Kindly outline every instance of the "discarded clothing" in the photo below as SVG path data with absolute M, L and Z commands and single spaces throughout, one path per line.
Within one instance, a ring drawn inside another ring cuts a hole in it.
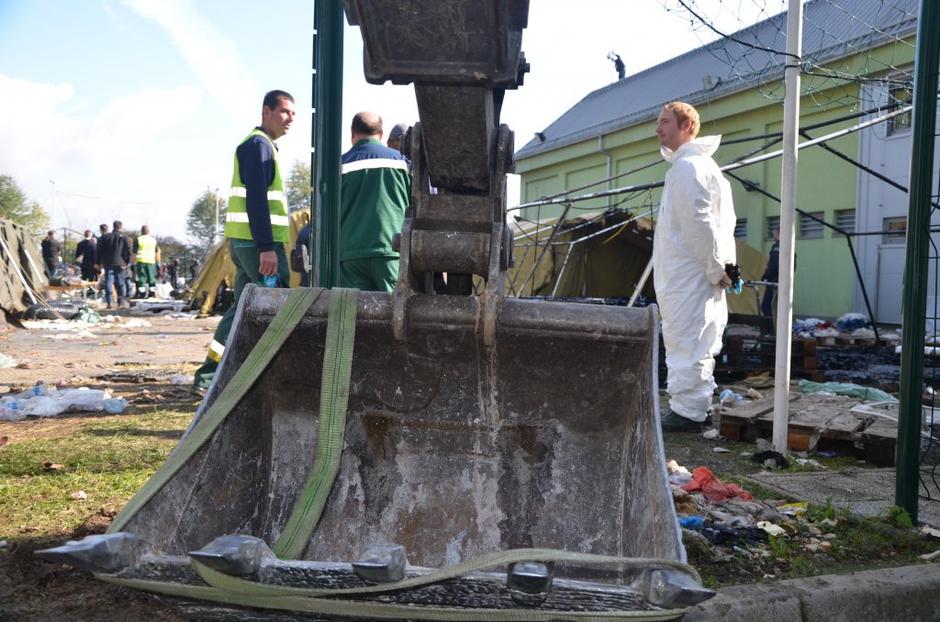
M 731 483 L 726 484 L 721 482 L 714 474 L 711 470 L 706 467 L 699 467 L 693 470 L 693 481 L 681 487 L 687 492 L 701 492 L 705 497 L 711 501 L 724 501 L 733 498 L 739 498 L 747 500 L 751 500 L 752 496 L 738 485 Z

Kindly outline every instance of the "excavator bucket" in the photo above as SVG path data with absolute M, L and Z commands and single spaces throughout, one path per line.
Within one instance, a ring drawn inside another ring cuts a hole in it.
M 375 81 L 414 82 L 421 118 L 405 140 L 413 165 L 413 194 L 400 235 L 400 276 L 394 293 L 246 287 L 215 379 L 186 435 L 164 465 L 114 521 L 108 533 L 40 552 L 45 557 L 95 571 L 104 580 L 178 597 L 202 619 L 226 619 L 231 606 L 253 611 L 247 619 L 325 619 L 563 620 L 609 618 L 664 620 L 711 596 L 687 564 L 667 478 L 658 411 L 656 307 L 639 309 L 517 299 L 503 296 L 506 269 L 511 263 L 511 238 L 505 225 L 505 174 L 512 169 L 512 133 L 497 120 L 504 89 L 517 86 L 526 68 L 519 46 L 529 4 L 523 0 L 346 0 L 347 17 L 364 31 L 366 76 Z M 435 286 L 446 274 L 447 294 Z

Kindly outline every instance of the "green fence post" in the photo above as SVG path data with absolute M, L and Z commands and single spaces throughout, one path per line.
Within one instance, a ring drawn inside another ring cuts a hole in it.
M 926 302 L 929 274 L 927 261 L 929 246 L 931 200 L 937 103 L 938 66 L 940 62 L 940 38 L 937 27 L 940 22 L 940 0 L 922 0 L 917 33 L 912 133 L 913 137 L 902 317 L 903 334 L 901 360 L 901 396 L 897 443 L 896 504 L 908 512 L 913 520 L 917 521 L 919 478 L 920 438 L 922 411 L 923 372 Z
M 315 200 L 313 227 L 316 241 L 314 254 L 313 285 L 321 287 L 332 287 L 338 284 L 339 262 L 339 238 L 341 131 L 343 73 L 343 36 L 344 20 L 342 0 L 316 0 L 314 12 L 314 55 L 313 96 L 314 108 L 312 172 L 314 183 L 313 193 Z

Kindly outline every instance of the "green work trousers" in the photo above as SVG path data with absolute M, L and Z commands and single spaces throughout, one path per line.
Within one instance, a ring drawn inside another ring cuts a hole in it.
M 344 260 L 340 262 L 340 287 L 353 288 L 363 291 L 375 291 L 392 292 L 397 281 L 399 264 L 399 257 L 378 256 Z
M 234 302 L 226 311 L 216 329 L 205 361 L 195 374 L 194 385 L 198 388 L 208 388 L 211 382 L 222 356 L 242 292 L 249 283 L 264 287 L 263 278 L 258 271 L 259 265 L 258 252 L 252 240 L 229 239 L 229 248 L 231 257 L 236 269 L 234 295 Z M 278 287 L 289 287 L 290 271 L 288 260 L 283 245 L 277 245 L 275 249 L 278 260 Z

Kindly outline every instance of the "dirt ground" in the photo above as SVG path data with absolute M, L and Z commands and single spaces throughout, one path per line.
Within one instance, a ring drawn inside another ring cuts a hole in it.
M 122 310 L 119 322 L 88 327 L 86 331 L 50 329 L 27 330 L 11 327 L 0 335 L 0 353 L 13 357 L 19 366 L 0 369 L 0 393 L 26 388 L 40 381 L 50 385 L 109 389 L 113 395 L 129 399 L 128 416 L 170 408 L 194 411 L 200 397 L 185 384 L 173 384 L 173 377 L 190 375 L 203 358 L 219 318 L 185 319 L 152 315 L 134 315 Z M 95 511 L 72 533 L 46 533 L 34 538 L 18 538 L 0 543 L 0 621 L 45 622 L 51 620 L 89 621 L 134 620 L 183 621 L 177 611 L 155 596 L 98 582 L 89 573 L 39 560 L 33 551 L 106 530 L 111 517 Z M 10 443 L 22 438 L 32 439 L 66 435 L 94 415 L 73 414 L 56 418 L 32 419 L 13 423 L 0 421 L 0 438 Z

